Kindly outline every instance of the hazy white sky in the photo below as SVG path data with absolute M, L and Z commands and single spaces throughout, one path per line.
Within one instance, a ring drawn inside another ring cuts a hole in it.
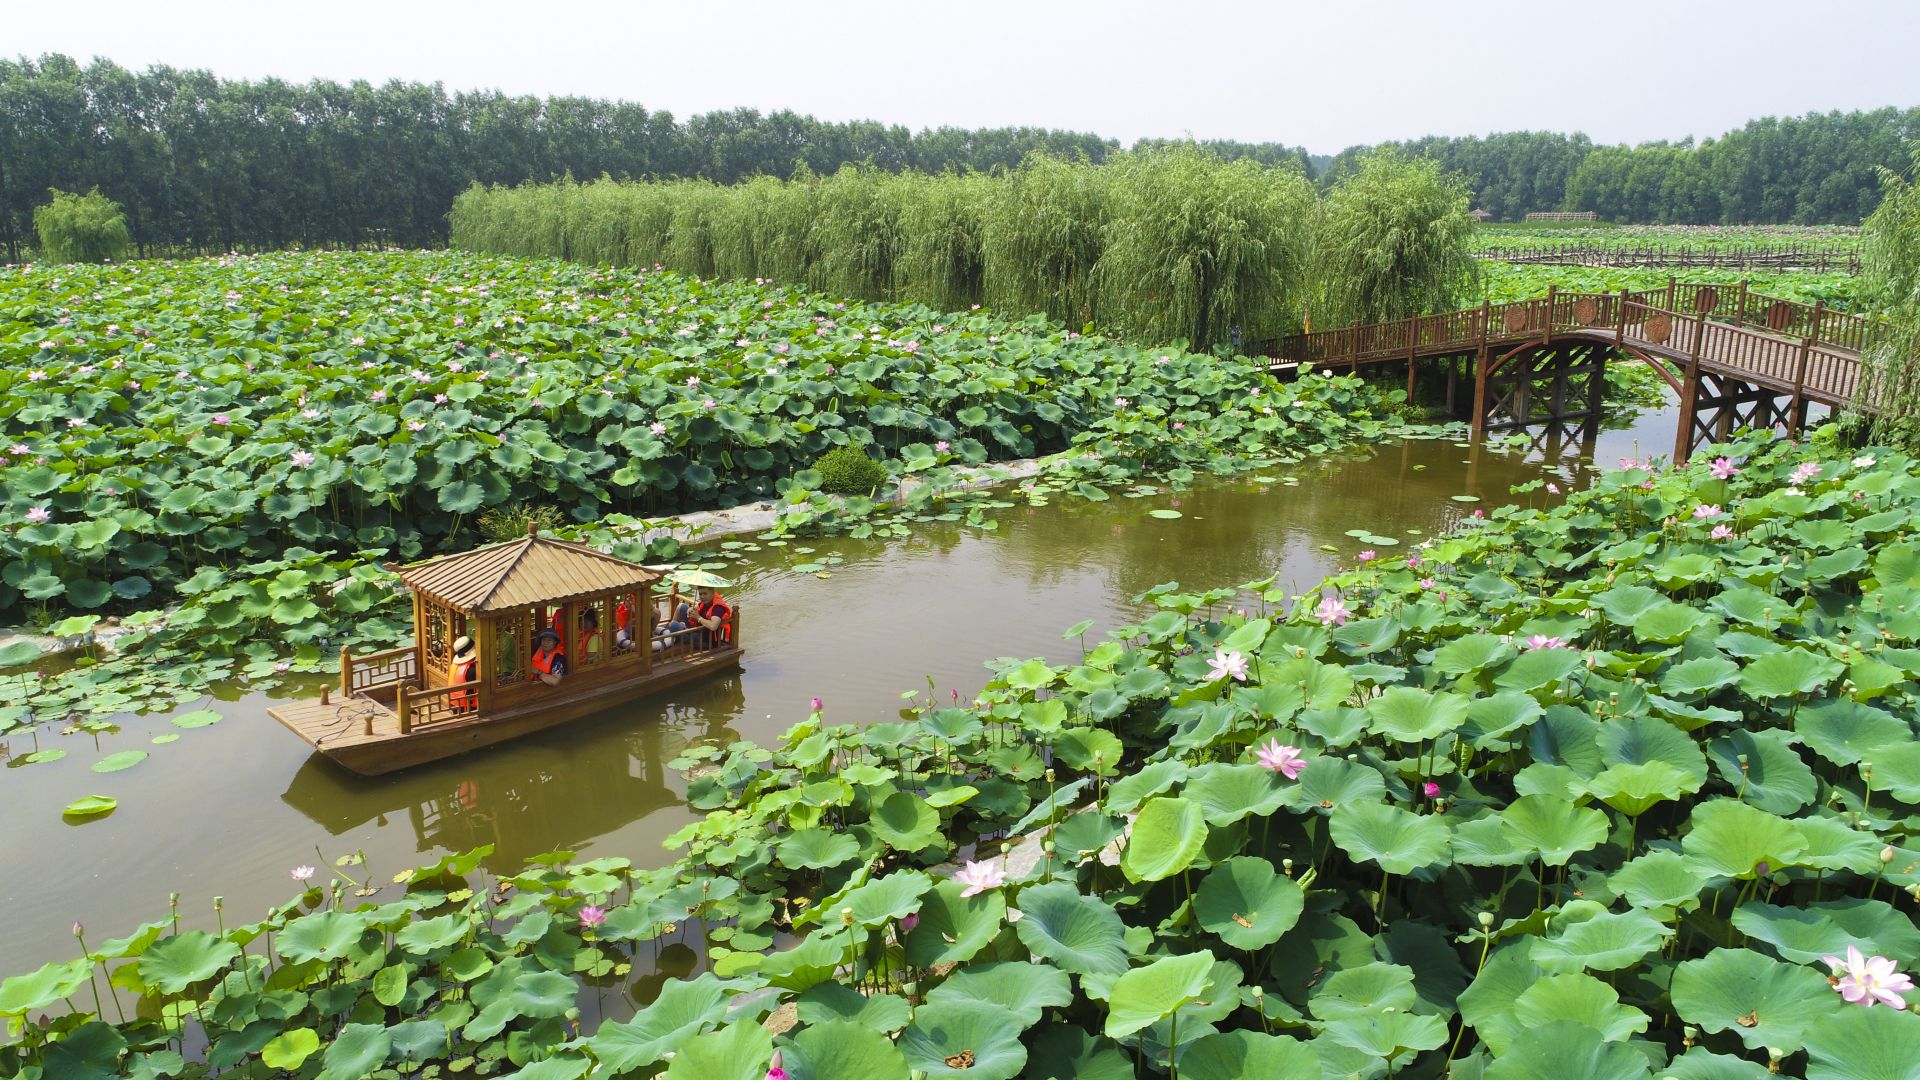
M 1716 135 L 1758 116 L 1920 104 L 1920 3 L 1915 0 L 1519 0 L 1141 3 L 1136 0 L 924 3 L 913 0 L 730 0 L 521 2 L 114 0 L 78 5 L 16 0 L 0 22 L 0 53 L 102 56 L 134 69 L 157 63 L 208 69 L 223 77 L 403 79 L 520 93 L 620 97 L 677 115 L 742 106 L 921 127 L 1031 125 L 1092 131 L 1127 142 L 1144 135 L 1300 143 L 1317 153 L 1393 138 L 1529 129 L 1584 131 L 1601 143 Z

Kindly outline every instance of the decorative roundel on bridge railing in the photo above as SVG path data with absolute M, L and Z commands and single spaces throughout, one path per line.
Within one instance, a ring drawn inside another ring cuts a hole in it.
M 1778 331 L 1786 329 L 1792 318 L 1792 308 L 1790 304 L 1784 301 L 1776 301 L 1767 309 L 1765 320 L 1767 328 Z
M 1665 343 L 1672 332 L 1671 317 L 1665 313 L 1654 313 L 1646 319 L 1644 333 L 1645 339 L 1655 343 Z
M 1591 297 L 1583 297 L 1577 301 L 1574 307 L 1574 317 L 1576 322 L 1585 325 L 1593 325 L 1598 321 L 1599 309 L 1597 301 Z
M 1507 332 L 1516 333 L 1526 329 L 1529 320 L 1527 311 L 1524 307 L 1515 306 L 1507 309 L 1502 318 L 1503 326 Z
M 1719 293 L 1716 288 L 1709 286 L 1698 290 L 1695 295 L 1695 310 L 1704 313 L 1711 313 L 1716 309 L 1719 299 Z

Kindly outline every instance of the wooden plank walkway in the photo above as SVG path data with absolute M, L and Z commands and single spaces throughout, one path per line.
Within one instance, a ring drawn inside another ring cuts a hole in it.
M 1278 371 L 1307 363 L 1336 370 L 1438 357 L 1476 355 L 1476 380 L 1481 385 L 1510 358 L 1530 348 L 1572 338 L 1608 345 L 1652 364 L 1676 389 L 1705 373 L 1792 396 L 1796 408 L 1807 402 L 1838 408 L 1848 404 L 1860 386 L 1861 356 L 1877 328 L 1871 319 L 1749 292 L 1747 286 L 1670 283 L 1665 289 L 1612 293 L 1564 293 L 1552 288 L 1544 297 L 1426 316 L 1294 335 L 1267 351 Z

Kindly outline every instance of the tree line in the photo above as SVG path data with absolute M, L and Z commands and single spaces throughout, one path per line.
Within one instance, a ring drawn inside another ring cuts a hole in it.
M 1251 347 L 1299 329 L 1309 318 L 1323 325 L 1392 318 L 1447 307 L 1469 290 L 1475 274 L 1467 191 L 1430 160 L 1371 154 L 1330 189 L 1322 193 L 1292 159 L 1271 167 L 1188 143 L 1113 153 L 1102 164 L 1035 153 L 1018 167 L 987 174 L 899 172 L 852 164 L 824 177 L 803 171 L 791 180 L 762 176 L 732 186 L 692 180 L 472 186 L 454 201 L 451 244 L 483 252 L 645 268 L 659 266 L 703 277 L 773 279 L 840 296 L 921 303 L 945 312 L 983 304 L 1012 315 L 1033 314 L 1148 341 Z
M 1475 193 L 1475 205 L 1505 222 L 1535 211 L 1593 211 L 1606 221 L 1647 224 L 1857 224 L 1874 211 L 1882 197 L 1881 169 L 1902 170 L 1908 166 L 1908 144 L 1920 139 L 1920 107 L 1755 119 L 1715 140 L 1645 143 L 1635 146 L 1595 146 L 1586 136 L 1541 132 L 1514 132 L 1481 137 L 1432 137 L 1386 145 L 1403 153 L 1425 157 L 1460 175 Z M 1334 157 L 1320 180 L 1333 183 L 1359 163 L 1373 147 L 1353 147 Z
M 788 176 L 798 165 L 826 173 L 847 162 L 867 162 L 885 171 L 987 170 L 1017 164 L 1035 150 L 1103 161 L 1119 144 L 1090 134 L 1032 128 L 911 130 L 870 121 L 831 123 L 785 111 L 730 110 L 677 119 L 669 112 L 599 98 L 510 96 L 494 91 L 448 93 L 439 84 L 219 79 L 210 72 L 158 66 L 136 73 L 99 58 L 84 66 L 64 55 L 0 62 L 0 243 L 14 262 L 33 241 L 32 216 L 53 188 L 83 192 L 95 187 L 122 206 L 138 254 L 378 243 L 429 245 L 444 243 L 452 198 L 470 184 L 509 184 L 572 177 L 698 177 L 727 184 L 754 175 Z

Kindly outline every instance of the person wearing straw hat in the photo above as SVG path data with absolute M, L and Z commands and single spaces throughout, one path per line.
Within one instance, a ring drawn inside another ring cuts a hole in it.
M 453 642 L 453 659 L 450 682 L 460 684 L 476 682 L 477 676 L 477 655 L 474 642 L 469 636 L 462 635 Z M 476 696 L 472 689 L 462 689 L 450 696 L 452 709 L 456 714 L 469 712 L 477 707 Z
M 561 646 L 560 635 L 551 629 L 542 629 L 535 634 L 535 650 L 532 657 L 532 677 L 550 687 L 558 686 L 567 673 L 567 661 Z

